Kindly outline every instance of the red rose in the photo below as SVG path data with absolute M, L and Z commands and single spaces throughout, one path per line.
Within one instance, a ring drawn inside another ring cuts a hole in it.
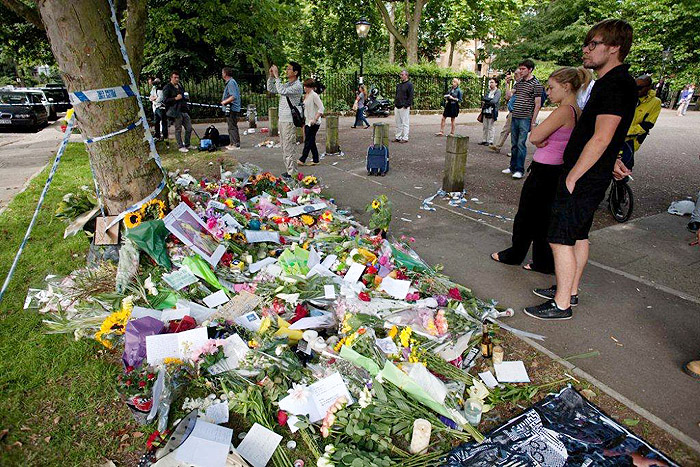
M 287 422 L 288 418 L 288 414 L 284 411 L 282 410 L 278 410 L 277 415 L 277 419 L 278 423 L 280 426 L 284 426 Z
M 309 315 L 309 311 L 306 307 L 301 304 L 298 304 L 295 309 L 295 315 L 288 322 L 293 323 Z
M 124 383 L 127 387 L 131 386 L 132 382 L 131 380 L 127 380 Z
M 358 298 L 363 301 L 368 302 L 371 300 L 371 299 L 368 293 L 364 292 L 360 292 L 358 295 Z
M 366 272 L 368 273 L 366 274 L 377 274 L 378 270 L 374 265 L 372 265 L 368 267 Z
M 460 301 L 462 301 L 462 297 L 460 291 L 455 287 L 448 290 L 448 296 L 452 299 Z
M 147 441 L 147 447 L 149 450 L 153 449 L 153 442 L 160 437 L 160 432 L 156 429 L 149 437 Z
M 127 366 L 126 369 L 126 373 L 129 373 L 133 371 L 134 369 L 134 367 L 132 366 Z
M 138 385 L 141 389 L 142 388 L 146 386 L 146 382 L 144 381 L 139 381 Z
M 151 380 L 155 378 L 155 374 L 151 373 L 150 372 L 147 376 L 148 379 Z

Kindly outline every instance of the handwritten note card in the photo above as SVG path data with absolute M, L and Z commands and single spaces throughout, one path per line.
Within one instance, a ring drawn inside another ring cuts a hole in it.
M 176 459 L 189 465 L 212 467 L 225 467 L 230 445 L 233 435 L 233 430 L 210 423 L 200 419 L 197 422 L 192 432 L 182 445 L 176 450 L 175 455 Z
M 271 458 L 283 437 L 257 423 L 255 423 L 248 432 L 243 440 L 236 449 L 239 454 L 254 467 L 265 467 Z

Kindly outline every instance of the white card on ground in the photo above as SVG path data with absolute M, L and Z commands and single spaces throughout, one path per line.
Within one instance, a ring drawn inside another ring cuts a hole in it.
M 162 310 L 158 310 L 154 309 L 137 306 L 134 306 L 131 315 L 130 319 L 137 319 L 145 317 L 151 317 L 160 320 L 162 315 Z
M 508 382 L 513 383 L 529 383 L 530 381 L 527 371 L 522 361 L 505 361 L 501 363 L 494 365 L 494 367 L 498 381 L 504 383 Z
M 296 433 L 299 429 L 296 425 L 296 424 L 300 419 L 295 415 L 289 415 L 288 417 L 287 424 L 289 428 L 292 433 Z
M 473 332 L 470 331 L 460 336 L 454 343 L 449 341 L 443 344 L 434 351 L 445 360 L 450 362 L 456 359 L 465 352 L 468 347 Z
M 198 349 L 204 345 L 208 340 L 207 329 L 202 327 L 178 333 L 163 334 L 147 336 L 146 340 L 147 362 L 152 365 L 156 365 L 162 362 L 166 358 L 173 358 L 188 359 L 192 351 Z
M 407 280 L 400 280 L 391 278 L 387 276 L 382 280 L 381 285 L 381 289 L 394 298 L 400 300 L 404 300 L 409 292 L 411 281 Z
M 265 267 L 265 271 L 269 274 L 274 277 L 278 277 L 282 273 L 282 269 L 279 265 L 275 264 L 270 264 Z
M 246 239 L 248 243 L 256 243 L 267 242 L 280 243 L 279 232 L 273 231 L 251 230 L 245 230 L 244 232 Z
M 365 269 L 365 265 L 358 263 L 352 263 L 348 271 L 344 277 L 344 281 L 353 284 L 358 281 L 361 277 Z
M 224 290 L 220 290 L 206 297 L 201 300 L 210 308 L 215 308 L 229 301 L 229 299 Z
M 307 279 L 317 274 L 323 277 L 334 277 L 335 275 L 328 269 L 321 264 L 316 264 L 316 265 L 312 267 L 308 273 L 306 275 Z
M 309 251 L 309 255 L 307 261 L 307 267 L 310 269 L 321 263 L 321 257 L 314 247 L 311 247 Z
M 290 206 L 294 206 L 297 204 L 295 203 L 289 199 L 285 198 L 278 198 L 278 201 L 282 204 Z
M 166 323 L 173 320 L 180 320 L 185 317 L 189 315 L 189 308 L 179 308 L 175 307 L 177 308 L 173 308 L 162 310 L 161 320 Z
M 486 371 L 478 374 L 480 378 L 489 389 L 495 388 L 499 384 L 495 377 L 493 375 L 490 370 Z
M 332 300 L 336 298 L 335 287 L 333 284 L 326 284 L 328 285 L 324 285 L 324 298 L 327 299 Z
M 330 269 L 335 261 L 337 260 L 337 255 L 331 254 L 324 258 L 321 264 L 324 268 Z
M 381 339 L 376 339 L 376 344 L 382 352 L 388 355 L 393 355 L 398 354 L 398 349 L 396 345 L 390 337 L 388 337 Z
M 205 467 L 225 467 L 230 445 L 233 435 L 233 430 L 198 419 L 190 435 L 181 446 L 178 447 L 175 454 L 176 459 L 189 465 L 193 465 Z
M 239 454 L 254 467 L 265 467 L 271 458 L 282 439 L 282 436 L 268 429 L 257 423 L 255 423 L 236 449 Z
M 334 322 L 334 317 L 329 314 L 325 314 L 320 316 L 308 317 L 302 318 L 298 320 L 289 327 L 290 330 L 302 330 L 322 327 L 326 327 L 331 326 Z
M 302 214 L 308 214 L 322 209 L 326 207 L 326 204 L 322 202 L 318 203 L 310 204 L 300 206 L 296 206 L 287 208 L 285 208 L 287 212 L 289 217 L 294 217 L 298 216 Z
M 227 402 L 221 402 L 210 406 L 206 409 L 205 414 L 206 421 L 211 423 L 218 424 L 227 423 L 229 420 L 229 408 Z
M 241 326 L 250 331 L 257 332 L 261 325 L 261 320 L 255 311 L 252 311 L 241 316 L 236 317 L 234 321 Z
M 302 195 L 304 191 L 304 189 L 302 188 L 296 188 L 298 189 L 291 190 L 288 192 L 286 194 L 287 199 L 290 199 L 296 196 Z
M 163 280 L 175 290 L 179 290 L 185 287 L 198 281 L 196 277 L 190 270 L 188 267 L 185 266 L 181 268 L 170 273 L 164 274 L 162 276 Z
M 306 388 L 306 399 L 296 399 L 290 395 L 279 401 L 279 408 L 288 412 L 294 415 L 308 415 L 312 423 L 320 420 L 324 418 L 329 408 L 342 396 L 346 397 L 349 405 L 353 402 L 352 398 L 340 374 L 337 372 L 316 382 Z
M 255 273 L 262 269 L 266 266 L 277 262 L 277 258 L 272 257 L 268 257 L 254 263 L 250 264 L 249 269 L 250 273 Z
M 218 201 L 212 199 L 212 200 L 209 201 L 207 206 L 208 208 L 212 208 L 220 210 L 225 210 L 228 208 L 225 204 Z

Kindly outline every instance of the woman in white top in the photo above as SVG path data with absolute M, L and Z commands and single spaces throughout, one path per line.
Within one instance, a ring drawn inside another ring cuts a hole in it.
M 317 165 L 319 162 L 319 153 L 316 144 L 316 135 L 320 127 L 320 120 L 325 110 L 322 102 L 318 94 L 314 90 L 317 84 L 312 78 L 308 78 L 303 83 L 305 93 L 304 96 L 304 114 L 305 118 L 304 135 L 304 146 L 301 157 L 296 163 L 301 166 L 308 165 Z M 310 151 L 313 158 L 313 162 L 305 163 Z

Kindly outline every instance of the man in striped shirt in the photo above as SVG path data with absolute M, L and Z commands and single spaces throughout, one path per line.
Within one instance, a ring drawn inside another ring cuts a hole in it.
M 532 75 L 535 65 L 532 60 L 527 59 L 519 64 L 518 70 L 520 78 L 515 85 L 515 101 L 511 119 L 511 133 L 512 153 L 510 167 L 501 172 L 505 174 L 512 174 L 513 179 L 522 179 L 524 172 L 524 165 L 527 154 L 526 142 L 528 133 L 536 124 L 537 117 L 542 103 L 543 85 Z

